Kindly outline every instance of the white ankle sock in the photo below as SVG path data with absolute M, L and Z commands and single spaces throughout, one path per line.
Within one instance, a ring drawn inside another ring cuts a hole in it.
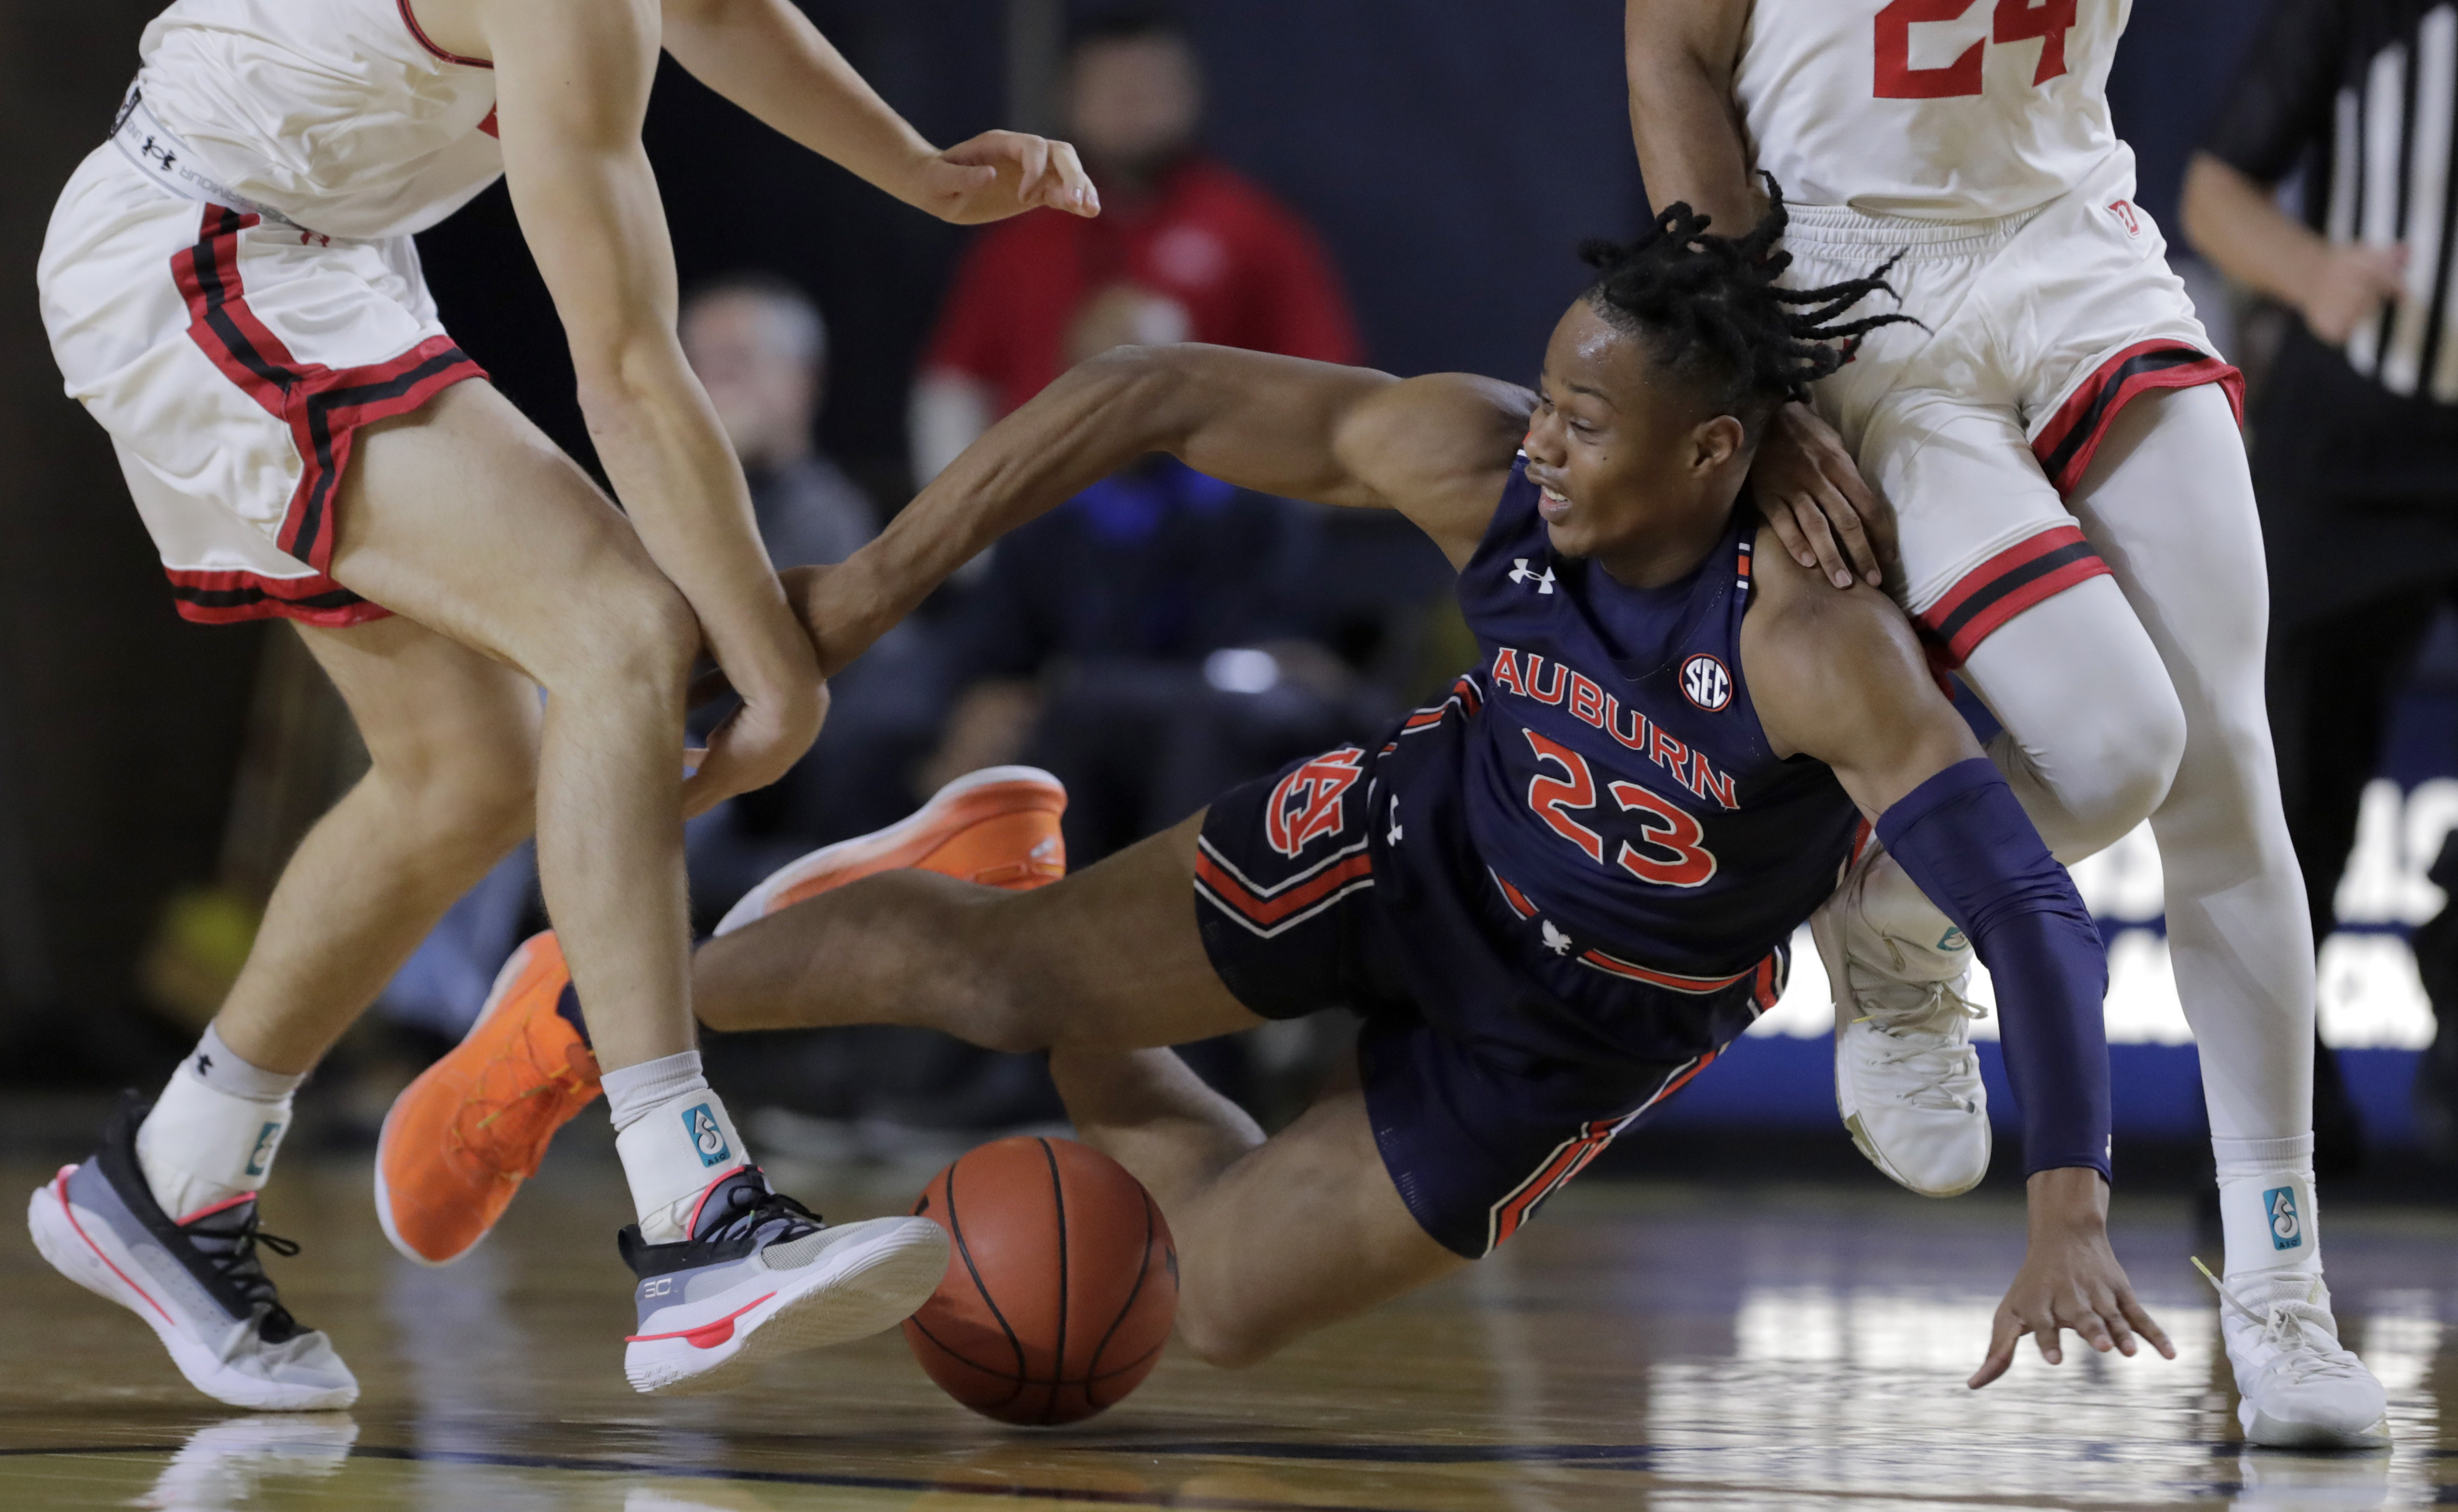
M 197 1048 L 177 1070 L 136 1134 L 138 1165 L 157 1203 L 175 1222 L 260 1188 L 270 1171 L 279 1146 L 291 1122 L 293 1093 L 305 1077 L 266 1071 L 244 1061 L 222 1042 L 216 1028 L 209 1025 Z
M 700 1194 L 715 1182 L 749 1161 L 721 1100 L 708 1087 L 698 1051 L 692 1050 L 604 1073 L 602 1081 L 643 1239 L 651 1243 L 673 1243 L 689 1237 L 688 1224 Z
M 2313 1191 L 2313 1136 L 2310 1132 L 2286 1138 L 2260 1140 L 2213 1138 L 2224 1236 L 2226 1276 L 2270 1272 L 2320 1272 L 2318 1211 Z

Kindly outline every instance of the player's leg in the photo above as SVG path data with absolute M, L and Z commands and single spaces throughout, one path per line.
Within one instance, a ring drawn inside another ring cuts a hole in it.
M 2075 524 L 2033 458 L 2011 410 L 1941 395 L 1894 398 L 1864 441 L 1863 466 L 1900 507 L 1910 605 L 1927 632 L 1963 661 L 1964 673 L 2006 728 L 1989 749 L 2055 853 L 2069 862 L 2100 848 L 2139 823 L 2167 790 L 2183 739 L 2183 717 L 2156 650 L 2112 579 L 2097 570 Z M 1979 1182 L 1991 1155 L 1984 1088 L 1968 1033 L 1973 1010 L 1962 994 L 1971 952 L 1960 933 L 1885 852 L 1872 846 L 1812 924 L 1838 1005 L 1838 1107 L 1861 1150 L 1899 1183 L 1928 1195 L 1952 1195 Z
M 2072 502 L 2158 649 L 2186 715 L 2187 741 L 2175 781 L 2152 818 L 2164 866 L 2168 936 L 2179 994 L 2200 1054 L 2226 1232 L 2226 1328 L 2251 1435 L 2260 1442 L 2368 1442 L 2384 1431 L 2382 1388 L 2337 1344 L 2323 1285 L 2312 1185 L 2314 957 L 2307 904 L 2281 807 L 2263 691 L 2267 597 L 2260 527 L 2242 444 L 2226 395 L 2207 385 L 2137 398 L 2110 426 Z
M 352 590 L 464 645 L 520 668 L 548 691 L 536 781 L 542 884 L 587 1014 L 639 1225 L 620 1236 L 624 1256 L 641 1277 L 639 1332 L 627 1341 L 626 1373 L 641 1391 L 714 1388 L 775 1353 L 838 1341 L 893 1324 L 927 1295 L 945 1262 L 945 1236 L 925 1220 L 891 1219 L 824 1231 L 767 1187 L 699 1067 L 692 1013 L 679 809 L 685 683 L 700 640 L 695 617 L 609 499 L 490 386 L 464 383 L 418 411 L 365 432 L 339 501 L 332 576 Z M 544 1147 L 463 1135 L 526 1118 L 529 1104 L 577 1108 L 560 1075 L 586 1053 L 541 1054 L 492 1036 L 518 1017 L 479 1025 L 453 1056 L 484 1063 L 469 1080 L 422 1078 L 388 1116 L 385 1141 L 426 1140 L 444 1156 L 436 1165 L 401 1167 L 379 1152 L 378 1204 L 397 1232 L 400 1212 L 436 1211 L 436 1193 L 393 1193 L 385 1172 L 469 1176 L 480 1191 L 526 1176 L 501 1158 Z M 551 1012 L 547 1029 L 573 1030 Z
M 340 494 L 332 576 L 356 591 L 475 651 L 521 669 L 549 693 L 538 766 L 537 824 L 543 886 L 589 1013 L 599 1064 L 609 1071 L 692 1048 L 680 834 L 681 724 L 686 679 L 699 641 L 690 607 L 657 570 L 636 535 L 583 471 L 487 383 L 463 383 L 410 415 L 380 423 L 362 433 Z
M 1066 1048 L 1132 1049 L 1179 1044 L 1257 1026 L 1261 1021 L 1225 988 L 1208 960 L 1196 923 L 1195 860 L 1205 815 L 1201 814 L 1050 885 L 1015 893 L 916 869 L 885 872 L 821 893 L 703 945 L 695 962 L 696 1006 L 704 1024 L 721 1030 L 888 1024 L 936 1028 L 988 1048 L 1016 1051 Z
M 529 833 L 533 820 L 540 708 L 535 687 L 522 673 L 398 616 L 346 629 L 294 626 L 348 707 L 370 761 L 367 773 L 311 830 L 283 870 L 244 966 L 215 1022 L 223 1043 L 258 1068 L 287 1074 L 304 1073 L 383 987 L 444 911 Z
M 346 1406 L 356 1384 L 321 1335 L 297 1325 L 281 1308 L 256 1249 L 256 1193 L 270 1177 L 300 1081 L 450 902 L 528 831 L 537 701 L 526 678 L 398 617 L 344 630 L 303 630 L 309 644 L 353 711 L 372 762 L 367 776 L 313 829 L 283 874 L 242 974 L 195 1053 L 186 1057 L 150 1110 L 133 1103 L 113 1121 L 98 1154 L 36 1194 L 29 1218 L 38 1245 L 59 1270 L 148 1319 L 191 1382 L 224 1401 L 264 1409 Z
M 1052 1054 L 1052 1071 L 1080 1137 L 1119 1161 L 1150 1190 L 1168 1218 L 1178 1252 L 1181 1282 L 1178 1332 L 1192 1352 L 1215 1365 L 1238 1367 L 1257 1363 L 1305 1334 L 1406 1294 L 1471 1263 L 1431 1237 L 1402 1200 L 1385 1168 L 1353 1066 L 1343 1069 L 1292 1126 L 1267 1140 L 1243 1112 L 1206 1086 L 1169 1049 L 1124 1052 L 1058 1050 Z

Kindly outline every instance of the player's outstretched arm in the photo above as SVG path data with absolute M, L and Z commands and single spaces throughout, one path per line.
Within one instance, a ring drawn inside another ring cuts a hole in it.
M 774 780 L 805 750 L 819 728 L 824 699 L 815 659 L 760 541 L 742 471 L 705 394 L 685 361 L 676 335 L 677 280 L 665 218 L 639 134 L 656 57 L 658 16 L 652 0 L 521 0 L 484 12 L 485 33 L 496 68 L 499 130 L 514 208 L 567 333 L 588 426 L 616 494 L 655 561 L 692 605 L 712 652 L 744 699 L 685 791 L 692 810 Z
M 2105 1224 L 2111 1109 L 2102 1004 L 2107 975 L 2099 935 L 2073 884 L 1933 679 L 1909 624 L 1891 602 L 1865 585 L 1839 594 L 1762 549 L 1761 599 L 1744 621 L 1741 648 L 1745 674 L 1768 738 L 1779 755 L 1805 754 L 1829 763 L 1895 859 L 1968 936 L 1996 984 L 2007 1065 L 2022 1112 L 2031 1217 L 2028 1257 L 1995 1315 L 1989 1352 L 1968 1383 L 1977 1389 L 2003 1374 L 2022 1335 L 2032 1335 L 2051 1364 L 2061 1360 L 2060 1330 L 2072 1329 L 2095 1350 L 2135 1354 L 2137 1334 L 2172 1358 L 2170 1341 L 2136 1299 L 2108 1243 Z
M 1402 381 L 1383 372 L 1193 343 L 1114 351 L 1076 366 L 989 431 L 922 492 L 878 538 L 832 571 L 797 575 L 803 617 L 829 671 L 843 667 L 989 543 L 1148 453 L 1167 452 L 1201 471 L 1241 487 L 1336 506 L 1397 509 L 1425 530 L 1457 566 L 1473 553 L 1496 507 L 1533 402 L 1525 389 L 1457 373 Z
M 1070 145 L 1021 133 L 990 131 L 943 152 L 926 140 L 877 95 L 791 0 L 663 0 L 663 45 L 694 76 L 774 129 L 895 197 L 946 220 L 966 224 L 996 220 L 1040 205 L 1089 217 L 1099 213 L 1098 196 Z

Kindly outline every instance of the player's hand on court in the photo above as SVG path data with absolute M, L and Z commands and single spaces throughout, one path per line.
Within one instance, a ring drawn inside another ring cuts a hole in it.
M 2382 247 L 2353 243 L 2332 245 L 2324 256 L 2319 273 L 2301 300 L 2301 314 L 2315 336 L 2333 346 L 2344 343 L 2359 324 L 2374 317 L 2385 301 L 2397 299 L 2404 290 L 2408 252 L 2405 246 Z
M 2132 1293 L 2129 1280 L 2110 1248 L 2105 1229 L 2106 1187 L 2098 1172 L 2085 1167 L 2037 1172 L 2030 1180 L 2030 1237 L 2026 1259 L 1995 1314 L 1989 1355 L 1967 1385 L 1979 1390 L 2006 1373 L 2023 1336 L 2031 1335 L 2049 1364 L 2062 1363 L 2061 1331 L 2070 1330 L 2095 1351 L 2134 1356 L 2145 1339 L 2165 1358 L 2176 1357 L 2172 1342 Z
M 1837 432 L 1802 404 L 1783 404 L 1772 419 L 1751 467 L 1750 484 L 1760 509 L 1787 551 L 1803 567 L 1818 569 L 1839 588 L 1849 588 L 1856 577 L 1881 589 L 1902 578 L 1894 517 L 1889 505 L 1867 486 Z
M 952 224 L 977 224 L 1006 218 L 1030 209 L 1045 206 L 1088 218 L 1100 214 L 1099 197 L 1071 144 L 1015 132 L 993 129 L 921 161 L 903 198 Z

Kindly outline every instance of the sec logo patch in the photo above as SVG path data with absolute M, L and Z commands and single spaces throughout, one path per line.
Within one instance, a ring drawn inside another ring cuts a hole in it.
M 1721 661 L 1711 654 L 1699 653 L 1690 658 L 1683 667 L 1680 678 L 1684 694 L 1693 704 L 1708 712 L 1719 712 L 1729 704 L 1733 691 L 1732 678 Z

